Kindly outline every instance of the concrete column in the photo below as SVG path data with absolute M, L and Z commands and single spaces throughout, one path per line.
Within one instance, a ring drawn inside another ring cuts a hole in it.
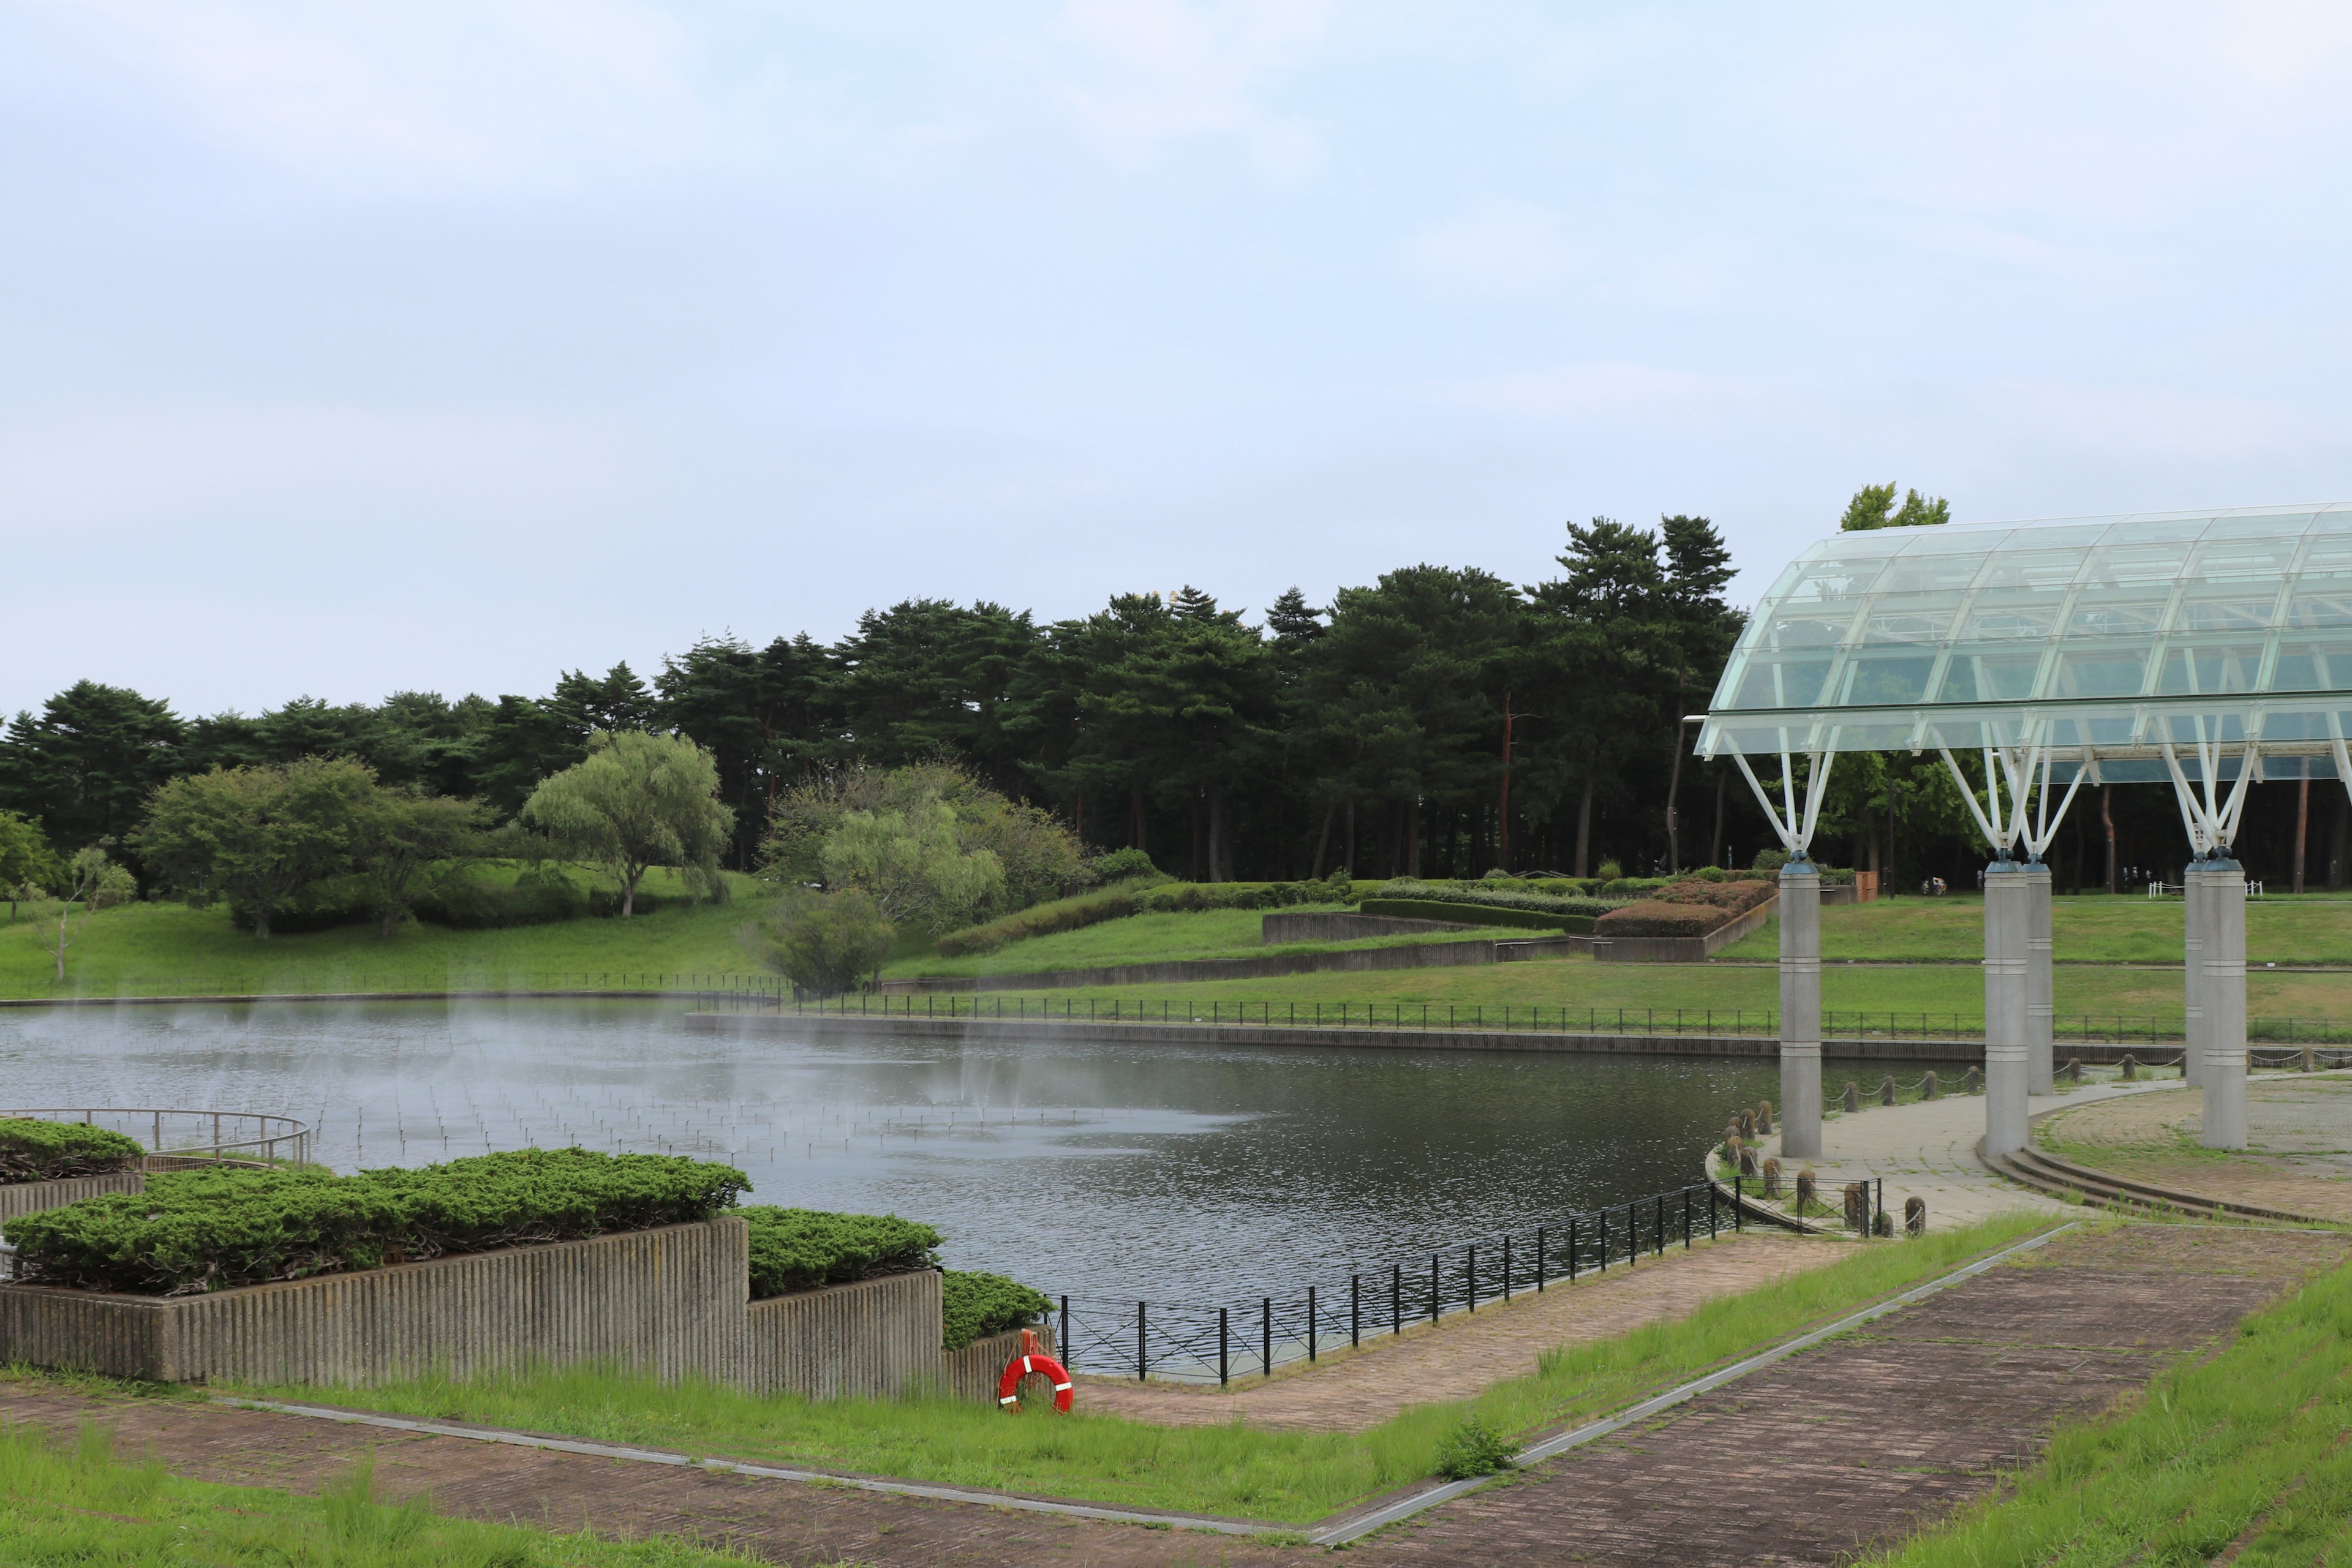
M 2035 859 L 2023 868 L 2027 887 L 2027 1081 L 2030 1094 L 2054 1094 L 2054 994 L 2053 915 L 2053 878 L 2048 865 Z
M 2183 874 L 2184 984 L 2185 1020 L 2183 1058 L 2184 1079 L 2192 1087 L 2202 1082 L 2206 1035 L 2202 1002 L 2204 984 L 2203 949 L 2208 921 L 2206 860 L 2191 859 Z
M 2247 1018 L 2245 994 L 2245 881 L 2242 866 L 2231 858 L 2206 861 L 2207 897 L 2204 934 L 2202 1005 L 2204 1009 L 2202 1144 L 2212 1149 L 2237 1150 L 2246 1146 Z
M 1987 1154 L 2011 1154 L 2024 1148 L 2028 1140 L 2028 952 L 2030 879 L 2021 863 L 2002 860 L 1989 865 L 1985 883 L 1985 942 Z
M 1783 1155 L 1800 1159 L 1819 1158 L 1822 1152 L 1820 903 L 1820 880 L 1817 868 L 1808 860 L 1791 860 L 1780 871 L 1778 906 L 1780 942 L 1780 1110 Z

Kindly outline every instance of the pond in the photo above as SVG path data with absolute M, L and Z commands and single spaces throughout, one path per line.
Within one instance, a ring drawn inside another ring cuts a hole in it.
M 1563 1214 L 1684 1185 L 1731 1112 L 1778 1092 L 1771 1061 L 1445 1050 L 982 1042 L 790 1041 L 689 1033 L 676 1004 L 513 1002 L 0 1010 L 0 1099 L 18 1106 L 159 1106 L 266 1111 L 304 1118 L 319 1130 L 318 1157 L 340 1169 L 414 1164 L 528 1145 L 677 1153 L 729 1162 L 751 1174 L 757 1202 L 908 1215 L 943 1231 L 949 1264 L 1010 1273 L 1052 1292 L 1099 1298 L 1237 1301 L 1377 1268 Z

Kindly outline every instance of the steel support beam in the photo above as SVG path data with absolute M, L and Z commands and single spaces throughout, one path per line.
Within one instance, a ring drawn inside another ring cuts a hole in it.
M 2029 1127 L 2028 1095 L 2029 946 L 2031 925 L 2031 879 L 2021 863 L 2003 858 L 1990 863 L 1985 878 L 1986 1152 L 1990 1157 L 2013 1153 L 2027 1147 Z
M 2054 1094 L 2054 989 L 2053 918 L 2053 877 L 2049 867 L 2037 858 L 2025 864 L 2021 870 L 2027 886 L 2027 1082 L 2030 1094 Z
M 2246 1112 L 2247 1056 L 2245 983 L 2245 879 L 2242 866 L 2231 858 L 2206 861 L 2208 889 L 2203 957 L 2203 995 L 2204 1019 L 2202 1144 L 2221 1151 L 2244 1149 L 2247 1139 Z
M 1818 869 L 1810 860 L 1797 859 L 1783 866 L 1779 883 L 1780 1028 L 1780 1060 L 1783 1155 L 1801 1159 L 1820 1158 L 1822 1152 L 1820 880 Z
M 2184 1027 L 2183 1072 L 2185 1080 L 2192 1087 L 2203 1083 L 2204 1059 L 2208 1036 L 2203 1001 L 2205 984 L 2204 958 L 2208 930 L 2210 885 L 2208 875 L 2210 861 L 2192 858 L 2183 874 Z

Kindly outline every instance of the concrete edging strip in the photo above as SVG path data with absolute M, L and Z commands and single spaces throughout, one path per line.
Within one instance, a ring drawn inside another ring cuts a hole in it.
M 758 1478 L 839 1486 L 887 1494 L 1117 1522 L 1192 1529 L 1232 1535 L 1297 1534 L 1297 1526 L 1055 1500 L 1001 1492 L 709 1458 L 660 1450 L 233 1395 L 212 1395 L 211 1402 L 227 1406 L 394 1430 Z M 1891 1299 L 1650 1398 L 1613 1415 L 1534 1444 L 1513 1457 L 1513 1468 L 1529 1467 L 1581 1446 L 1872 1321 L 2077 1228 L 2079 1221 L 2064 1225 L 1973 1261 Z M 1307 1533 L 1311 1544 L 1341 1545 L 1493 1482 L 1491 1476 L 1444 1484 L 1361 1514 L 1343 1516 Z

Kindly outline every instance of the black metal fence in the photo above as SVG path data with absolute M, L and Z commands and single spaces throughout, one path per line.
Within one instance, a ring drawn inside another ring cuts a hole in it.
M 1712 1184 L 1700 1184 L 1600 1209 L 1566 1214 L 1557 1223 L 1442 1250 L 1297 1293 L 1225 1304 L 1134 1301 L 1066 1296 L 1059 1299 L 1059 1342 L 1069 1368 L 1102 1375 L 1221 1384 L 1385 1336 L 1585 1277 L 1640 1265 L 1640 1261 L 1743 1226 L 1740 1209 Z

